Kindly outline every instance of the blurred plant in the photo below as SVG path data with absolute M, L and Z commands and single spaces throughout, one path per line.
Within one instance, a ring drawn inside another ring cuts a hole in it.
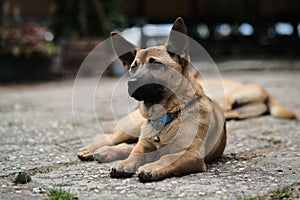
M 0 27 L 0 54 L 7 55 L 11 54 L 15 57 L 19 57 L 24 56 L 28 58 L 34 55 L 44 56 L 48 58 L 52 57 L 58 53 L 58 49 L 57 45 L 53 42 L 54 36 L 47 28 L 39 26 L 40 25 L 30 23 L 22 26 L 12 27 L 8 26 Z
M 124 11 L 124 7 L 129 5 L 123 5 L 125 4 L 129 4 L 125 1 L 115 0 L 88 0 L 84 1 L 80 0 L 56 0 L 57 10 L 56 8 L 55 18 L 53 26 L 56 34 L 60 37 L 64 37 L 68 38 L 75 39 L 82 37 L 90 37 L 109 36 L 110 32 L 116 30 L 120 31 L 129 26 L 136 25 L 136 24 L 140 25 L 146 22 L 140 17 L 130 17 L 126 15 Z
M 122 4 L 120 0 L 110 0 L 108 1 L 103 1 L 103 7 L 105 12 L 107 16 L 107 22 L 110 29 L 109 31 L 119 30 L 120 31 L 124 29 L 129 26 L 129 20 L 127 16 L 122 12 Z

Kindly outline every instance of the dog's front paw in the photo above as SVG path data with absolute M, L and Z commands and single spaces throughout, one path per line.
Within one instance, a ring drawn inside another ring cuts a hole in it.
M 141 183 L 142 182 L 148 182 L 153 181 L 152 174 L 152 172 L 150 171 L 139 170 L 137 173 L 138 177 Z
M 131 177 L 136 171 L 137 167 L 136 163 L 132 160 L 125 160 L 118 162 L 116 165 L 111 168 L 110 173 L 110 177 L 115 178 L 124 178 Z
M 145 182 L 156 181 L 160 180 L 164 178 L 162 174 L 161 175 L 160 170 L 153 168 L 150 166 L 145 165 L 145 166 L 140 167 L 137 171 L 138 179 L 139 177 L 140 182 Z
M 111 155 L 111 152 L 100 150 L 99 149 L 95 151 L 93 155 L 94 159 L 99 162 L 102 163 L 106 163 L 110 162 L 115 161 L 115 159 L 113 155 L 112 153 Z
M 118 160 L 122 160 L 126 159 L 129 155 L 133 147 L 134 146 L 130 146 L 127 144 L 119 144 L 121 145 L 111 146 L 105 146 L 100 148 L 96 150 L 95 151 L 93 155 L 95 160 L 99 161 L 101 163 L 105 163 L 112 162 Z
M 131 172 L 127 171 L 124 167 L 112 167 L 110 171 L 110 177 L 113 178 L 126 178 L 131 177 L 134 173 L 135 172 Z
M 78 158 L 83 161 L 90 161 L 94 160 L 93 153 L 86 147 L 84 147 L 80 149 L 79 150 L 77 153 Z

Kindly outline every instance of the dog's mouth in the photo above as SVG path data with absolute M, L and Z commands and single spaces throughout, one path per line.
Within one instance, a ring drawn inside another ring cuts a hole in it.
M 128 85 L 128 91 L 129 95 L 139 101 L 152 102 L 160 102 L 158 101 L 162 100 L 164 91 L 164 86 L 161 85 L 156 83 L 145 84 L 140 86 L 141 87 L 132 86 L 129 82 Z

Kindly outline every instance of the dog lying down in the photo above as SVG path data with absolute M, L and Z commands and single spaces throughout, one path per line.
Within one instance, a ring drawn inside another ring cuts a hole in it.
M 128 82 L 128 91 L 129 95 L 139 101 L 139 108 L 123 118 L 115 128 L 112 134 L 102 134 L 95 140 L 96 142 L 80 149 L 77 156 L 82 160 L 97 160 L 104 163 L 120 160 L 114 164 L 110 171 L 110 177 L 115 178 L 129 177 L 136 173 L 141 182 L 156 181 L 169 177 L 206 171 L 206 162 L 213 160 L 221 156 L 226 146 L 226 128 L 225 117 L 229 119 L 242 119 L 257 116 L 269 111 L 274 116 L 293 119 L 296 115 L 291 111 L 281 107 L 274 98 L 265 91 L 261 86 L 253 84 L 245 85 L 229 81 L 224 82 L 225 87 L 229 85 L 231 89 L 226 96 L 226 103 L 223 107 L 226 112 L 215 102 L 206 96 L 201 86 L 204 82 L 189 71 L 189 62 L 187 30 L 183 20 L 179 17 L 174 23 L 167 41 L 164 45 L 141 49 L 132 44 L 116 33 L 112 33 L 112 40 L 114 51 L 130 74 L 130 78 Z

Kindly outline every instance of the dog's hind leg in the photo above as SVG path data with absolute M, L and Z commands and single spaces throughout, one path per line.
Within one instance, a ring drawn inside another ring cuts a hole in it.
M 268 95 L 263 88 L 263 87 L 257 84 L 244 84 L 227 93 L 225 98 L 226 102 L 225 110 L 228 111 L 233 110 L 237 105 L 237 107 L 241 106 L 245 104 L 248 104 L 256 102 L 264 102 L 268 99 Z
M 94 159 L 102 163 L 106 163 L 111 162 L 118 160 L 122 160 L 127 158 L 130 154 L 135 145 L 136 144 L 132 144 L 123 143 L 113 146 L 107 146 L 101 147 L 95 151 L 93 155 Z
M 135 142 L 139 136 L 141 127 L 145 120 L 141 115 L 139 110 L 136 110 L 128 115 L 122 119 L 116 127 L 112 134 L 98 134 L 95 138 L 93 143 L 84 147 L 80 149 L 79 150 L 77 154 L 79 159 L 85 161 L 94 160 L 93 153 L 94 155 L 95 150 L 101 148 L 99 147 L 116 145 L 124 142 L 128 143 L 133 142 Z
M 268 111 L 267 105 L 263 102 L 255 102 L 247 104 L 246 104 L 230 111 L 225 112 L 225 116 L 227 120 L 234 119 L 244 119 L 258 116 L 262 115 Z

